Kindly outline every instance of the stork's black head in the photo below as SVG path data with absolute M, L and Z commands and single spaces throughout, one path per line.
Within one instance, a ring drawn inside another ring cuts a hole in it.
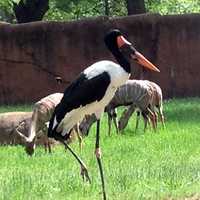
M 111 52 L 116 49 L 118 49 L 117 42 L 117 40 L 118 36 L 122 36 L 121 32 L 117 29 L 112 29 L 114 30 L 109 31 L 106 35 L 104 39 L 106 45 Z
M 159 69 L 158 69 L 149 61 L 141 54 L 135 49 L 129 41 L 125 39 L 121 32 L 117 29 L 113 29 L 107 33 L 104 39 L 104 41 L 107 47 L 113 54 L 119 63 L 120 64 L 125 68 L 129 63 L 129 59 L 131 58 L 141 65 L 151 70 L 158 71 L 159 73 Z

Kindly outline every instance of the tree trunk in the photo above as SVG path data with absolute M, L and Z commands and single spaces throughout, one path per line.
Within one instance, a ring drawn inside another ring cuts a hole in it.
M 144 0 L 126 0 L 128 15 L 137 14 L 145 13 L 146 12 Z
M 47 11 L 49 8 L 49 0 L 20 0 L 20 1 L 18 4 L 14 2 L 13 3 L 13 8 L 16 18 L 17 22 L 20 23 L 25 23 L 29 22 L 38 21 L 42 20 L 42 19 L 44 15 Z
M 108 16 L 110 15 L 109 2 L 109 0 L 104 0 L 105 11 L 105 15 Z

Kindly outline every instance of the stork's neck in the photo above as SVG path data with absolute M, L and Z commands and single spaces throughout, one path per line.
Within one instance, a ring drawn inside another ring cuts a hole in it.
M 114 50 L 116 51 L 112 51 L 113 54 L 116 59 L 122 68 L 129 74 L 131 73 L 131 68 L 130 63 L 123 55 L 119 50 Z

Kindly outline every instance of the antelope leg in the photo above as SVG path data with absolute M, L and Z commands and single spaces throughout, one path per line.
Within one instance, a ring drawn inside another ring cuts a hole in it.
M 113 114 L 113 120 L 117 134 L 119 133 L 118 123 L 117 112 L 116 108 L 115 107 Z
M 162 107 L 159 107 L 158 109 L 159 111 L 160 119 L 162 123 L 163 128 L 165 128 L 165 123 L 164 116 L 162 111 Z
M 149 112 L 150 118 L 154 131 L 156 131 L 156 125 L 155 116 L 153 112 L 152 112 L 150 108 L 147 108 L 148 112 Z
M 135 130 L 135 134 L 138 128 L 140 115 L 140 111 L 137 111 L 136 123 Z
M 108 113 L 108 135 L 111 136 L 111 126 L 112 118 L 110 113 Z
M 125 128 L 127 125 L 130 118 L 134 112 L 136 107 L 135 106 L 133 103 L 132 105 L 127 108 L 129 109 L 125 109 L 121 116 L 119 120 L 119 130 L 121 130 L 125 129 Z

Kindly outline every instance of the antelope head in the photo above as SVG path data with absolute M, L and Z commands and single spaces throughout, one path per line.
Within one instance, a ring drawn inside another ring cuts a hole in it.
M 23 142 L 25 146 L 25 150 L 28 155 L 32 156 L 34 152 L 36 144 L 35 146 L 35 143 L 36 137 L 31 138 L 26 136 L 20 131 L 19 130 L 20 128 L 24 128 L 24 130 L 26 125 L 25 120 L 23 120 L 15 129 L 17 134 L 19 135 Z
M 97 120 L 95 115 L 93 114 L 91 115 L 86 115 L 82 121 L 79 126 L 79 129 L 81 133 L 83 136 L 87 136 L 89 133 L 89 131 L 93 123 Z

